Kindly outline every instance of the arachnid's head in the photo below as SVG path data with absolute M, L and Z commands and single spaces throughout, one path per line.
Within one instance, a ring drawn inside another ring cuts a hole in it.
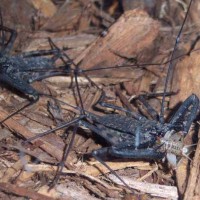
M 146 119 L 143 123 L 142 128 L 143 126 L 144 132 L 145 132 L 155 136 L 163 137 L 166 133 L 170 131 L 172 128 L 170 124 L 161 124 L 160 122 L 153 120 L 148 120 Z

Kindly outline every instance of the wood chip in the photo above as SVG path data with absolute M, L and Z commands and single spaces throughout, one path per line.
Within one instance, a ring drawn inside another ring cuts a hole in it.
M 199 190 L 200 186 L 200 154 L 200 142 L 198 142 L 197 148 L 196 148 L 194 160 L 191 164 L 191 169 L 188 182 L 186 191 L 184 195 L 184 200 L 196 199 L 200 199 L 200 194 Z M 199 132 L 199 139 L 200 137 L 200 130 Z
M 178 192 L 176 187 L 172 186 L 167 186 L 156 184 L 149 183 L 136 181 L 130 178 L 126 177 L 121 177 L 126 183 L 127 184 L 132 188 L 140 191 L 146 193 L 150 194 L 153 196 L 161 197 L 169 199 L 173 199 L 174 200 L 178 199 Z M 109 177 L 112 181 L 120 185 L 124 185 L 123 184 L 117 177 L 112 174 L 110 174 Z
M 111 27 L 110 27 L 106 36 L 104 37 L 100 37 L 85 50 L 74 62 L 78 63 L 82 60 L 80 67 L 82 69 L 94 69 L 100 67 L 119 65 L 123 64 L 127 60 L 119 56 L 114 52 L 124 55 L 130 55 L 134 56 L 139 53 L 143 49 L 151 44 L 156 37 L 158 33 L 159 29 L 159 23 L 148 16 L 146 12 L 139 10 L 126 11 Z M 138 77 L 135 71 L 130 69 L 116 70 L 105 70 L 97 71 L 96 74 L 101 77 L 106 76 L 122 78 L 129 78 Z M 94 72 L 89 76 L 96 73 Z

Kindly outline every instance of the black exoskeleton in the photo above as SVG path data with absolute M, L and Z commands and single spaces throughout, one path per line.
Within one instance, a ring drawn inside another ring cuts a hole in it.
M 168 123 L 163 124 L 157 121 L 151 120 L 145 118 L 135 119 L 130 117 L 119 115 L 115 115 L 95 116 L 90 114 L 89 117 L 94 122 L 94 126 L 84 122 L 80 123 L 89 128 L 102 137 L 111 144 L 111 146 L 94 151 L 95 154 L 101 156 L 107 154 L 116 157 L 125 158 L 148 159 L 160 159 L 164 157 L 167 152 L 164 151 L 162 152 L 160 147 L 166 143 L 157 143 L 158 138 L 164 137 L 168 132 L 172 132 L 176 133 L 181 131 L 184 137 L 188 132 L 191 125 L 193 121 L 196 117 L 198 112 L 199 106 L 199 100 L 197 96 L 193 94 L 185 100 L 178 110 Z

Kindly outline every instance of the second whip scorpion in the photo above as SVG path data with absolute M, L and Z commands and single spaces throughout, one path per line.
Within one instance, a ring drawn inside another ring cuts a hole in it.
M 3 122 L 18 112 L 38 101 L 40 95 L 39 92 L 34 89 L 31 85 L 32 82 L 43 79 L 48 77 L 60 75 L 67 74 L 69 60 L 65 57 L 61 50 L 56 47 L 53 42 L 49 38 L 49 43 L 52 49 L 48 50 L 42 50 L 20 53 L 22 54 L 12 55 L 10 54 L 17 36 L 17 32 L 14 30 L 7 27 L 3 25 L 2 16 L 0 12 L 0 72 L 0 82 L 9 87 L 9 88 L 13 88 L 22 93 L 26 97 L 30 100 L 30 102 L 18 110 L 12 113 L 0 122 Z M 58 59 L 62 60 L 63 65 L 57 68 L 55 63 Z M 52 55 L 52 57 L 43 57 L 47 55 Z

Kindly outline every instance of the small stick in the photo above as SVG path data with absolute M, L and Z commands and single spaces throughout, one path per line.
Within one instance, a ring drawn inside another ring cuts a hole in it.
M 15 195 L 25 197 L 36 200 L 53 200 L 55 199 L 41 194 L 40 194 L 33 190 L 21 187 L 19 187 L 15 184 L 6 183 L 0 182 L 0 190 L 6 192 L 6 193 L 10 193 Z
M 178 198 L 178 192 L 176 187 L 172 186 L 168 186 L 156 184 L 143 182 L 140 182 L 127 177 L 123 177 L 124 182 L 132 188 L 140 191 L 146 193 L 150 194 L 153 196 L 161 197 L 169 199 L 177 200 Z M 116 175 L 110 174 L 109 177 L 112 181 L 116 183 L 116 184 L 123 185 L 123 184 L 118 178 L 114 176 Z

